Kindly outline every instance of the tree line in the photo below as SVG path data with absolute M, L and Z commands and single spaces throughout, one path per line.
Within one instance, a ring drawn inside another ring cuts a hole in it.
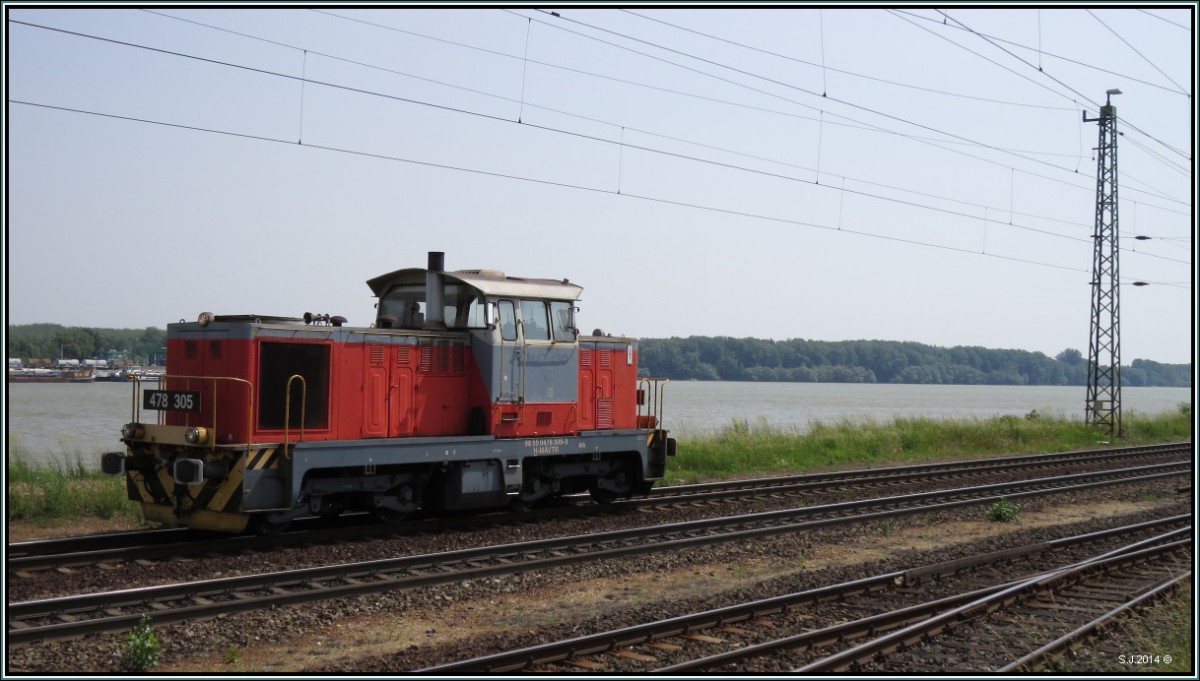
M 139 329 L 107 329 L 83 327 L 66 327 L 56 324 L 39 324 L 8 326 L 7 353 L 9 358 L 17 358 L 27 363 L 30 359 L 99 359 L 114 354 L 123 355 L 138 363 L 148 364 L 157 356 L 162 361 L 166 339 L 166 330 L 150 327 Z
M 847 341 L 771 340 L 744 338 L 694 336 L 639 340 L 639 374 L 679 380 L 941 384 L 1052 385 L 1086 386 L 1087 382 L 1087 360 L 1078 349 L 1067 349 L 1052 358 L 1040 352 L 957 346 L 946 348 L 911 342 L 868 340 Z M 8 326 L 8 354 L 9 358 L 88 359 L 123 353 L 138 363 L 147 363 L 163 353 L 167 334 L 163 329 L 106 329 L 43 324 Z M 1191 387 L 1192 364 L 1165 364 L 1139 358 L 1121 369 L 1123 386 Z
M 781 341 L 745 338 L 693 336 L 689 338 L 639 339 L 639 374 L 681 380 L 877 383 L 1087 386 L 1088 362 L 1079 350 L 1067 348 L 1052 358 L 1040 352 L 962 346 L 947 348 L 911 342 L 868 340 L 844 341 L 816 341 L 797 339 Z M 1190 387 L 1192 383 L 1192 364 L 1165 364 L 1137 358 L 1121 370 L 1122 386 Z

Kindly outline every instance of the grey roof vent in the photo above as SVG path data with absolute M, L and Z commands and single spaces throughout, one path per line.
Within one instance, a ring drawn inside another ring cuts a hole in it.
M 506 275 L 503 271 L 490 269 L 465 269 L 461 270 L 457 270 L 456 273 L 467 274 L 492 279 L 502 280 L 506 279 Z

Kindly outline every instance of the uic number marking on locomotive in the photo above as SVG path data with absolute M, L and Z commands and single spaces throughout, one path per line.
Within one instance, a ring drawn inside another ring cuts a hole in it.
M 551 454 L 560 453 L 560 448 L 568 444 L 568 440 L 564 438 L 541 438 L 539 439 L 531 439 L 524 442 L 525 447 L 532 449 L 532 453 L 536 455 Z
M 189 391 L 174 391 L 144 390 L 143 395 L 143 408 L 152 410 L 196 412 L 200 412 L 200 393 Z

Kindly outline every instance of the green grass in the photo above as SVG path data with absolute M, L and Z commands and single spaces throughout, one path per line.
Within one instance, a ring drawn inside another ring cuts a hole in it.
M 7 468 L 8 521 L 50 522 L 88 517 L 111 518 L 124 516 L 137 520 L 141 515 L 140 507 L 127 499 L 124 477 L 108 477 L 86 466 L 80 455 L 55 457 L 49 463 L 37 464 L 30 463 L 28 454 L 15 447 L 10 453 Z
M 958 458 L 974 458 L 995 454 L 1021 454 L 1189 440 L 1192 432 L 1190 404 L 1175 411 L 1150 417 L 1131 412 L 1124 415 L 1125 438 L 1109 438 L 1107 434 L 1080 421 L 1031 413 L 1024 417 L 1004 416 L 987 419 L 961 419 L 897 418 L 885 423 L 869 419 L 858 421 L 845 419 L 832 423 L 813 423 L 807 432 L 772 427 L 763 420 L 754 425 L 737 419 L 715 436 L 680 437 L 677 456 L 669 460 L 666 484 L 685 484 L 704 480 L 811 471 L 892 463 L 899 464 Z
M 1160 606 L 1166 611 L 1165 622 L 1161 625 L 1144 628 L 1145 649 L 1161 655 L 1163 662 L 1152 671 L 1163 673 L 1182 673 L 1194 674 L 1195 670 L 1192 652 L 1195 632 L 1191 593 L 1191 585 L 1184 584 Z

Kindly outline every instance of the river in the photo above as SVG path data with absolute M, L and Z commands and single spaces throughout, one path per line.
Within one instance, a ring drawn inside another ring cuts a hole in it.
M 1083 420 L 1085 416 L 1086 388 L 1081 386 L 1023 386 L 802 383 L 706 382 L 668 382 L 663 391 L 665 400 L 664 425 L 678 435 L 701 435 L 716 432 L 730 425 L 734 419 L 746 420 L 752 428 L 761 422 L 775 428 L 804 432 L 811 422 L 835 422 L 842 419 L 887 422 L 895 417 L 970 418 L 984 419 L 1002 415 L 1025 416 L 1035 411 L 1044 416 Z M 1192 388 L 1126 388 L 1122 389 L 1123 414 L 1134 412 L 1150 415 L 1177 410 L 1181 403 L 1193 404 Z
M 987 418 L 1000 415 L 1024 416 L 1036 410 L 1041 415 L 1083 419 L 1086 389 L 1082 387 L 1018 386 L 937 386 L 888 384 L 767 383 L 709 382 L 669 382 L 664 388 L 664 425 L 676 435 L 701 435 L 719 431 L 737 419 L 746 421 L 753 427 L 761 423 L 777 428 L 803 432 L 812 421 L 835 422 L 842 419 L 888 421 L 897 416 L 925 416 L 933 418 Z M 101 451 L 120 451 L 119 430 L 131 417 L 131 384 L 99 382 L 82 384 L 7 384 L 6 455 L 18 454 L 33 462 L 80 462 L 97 468 Z M 1150 415 L 1176 410 L 1181 403 L 1193 404 L 1192 388 L 1123 388 L 1122 393 L 1123 411 Z

